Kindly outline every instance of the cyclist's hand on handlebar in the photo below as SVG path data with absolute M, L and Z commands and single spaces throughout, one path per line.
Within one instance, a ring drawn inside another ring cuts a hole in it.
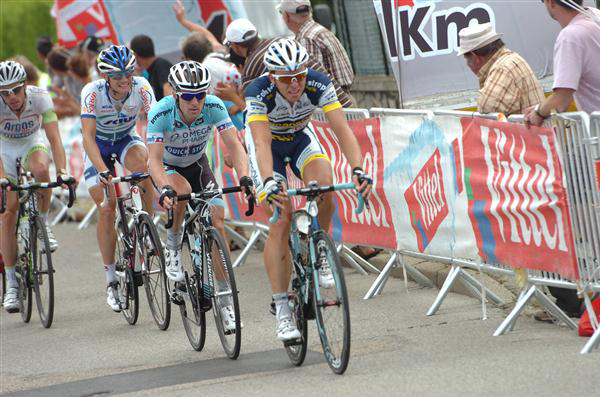
M 176 191 L 170 186 L 166 185 L 162 188 L 159 200 L 159 205 L 165 209 L 171 209 L 172 207 L 175 203 L 175 198 L 177 195 Z
M 106 171 L 99 172 L 98 175 L 98 179 L 100 183 L 101 184 L 105 186 L 105 187 L 110 186 L 112 177 L 112 175 L 109 170 L 104 170 Z
M 371 192 L 373 181 L 370 176 L 366 175 L 361 167 L 354 167 L 352 173 L 352 179 L 357 189 L 362 195 L 364 200 L 367 200 Z
M 57 172 L 56 178 L 57 182 L 61 183 L 61 188 L 66 189 L 68 189 L 68 184 L 74 184 L 75 182 L 74 178 L 71 176 L 65 173 L 59 172 Z
M 11 190 L 10 187 L 10 181 L 6 178 L 2 177 L 1 179 L 0 177 L 0 187 L 3 188 L 8 189 L 6 190 Z
M 265 180 L 264 184 L 263 189 L 266 195 L 265 200 L 270 204 L 283 209 L 283 202 L 286 198 L 284 187 L 280 181 L 276 181 L 273 177 L 270 177 Z

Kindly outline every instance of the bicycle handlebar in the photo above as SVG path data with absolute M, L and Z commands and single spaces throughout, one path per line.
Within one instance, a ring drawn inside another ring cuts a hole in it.
M 133 173 L 129 175 L 120 177 L 115 177 L 111 178 L 110 183 L 115 184 L 122 182 L 139 182 L 151 176 L 150 174 L 137 172 L 138 173 Z M 103 209 L 108 205 L 110 194 L 109 188 L 108 184 L 103 186 L 104 194 L 104 199 L 100 205 Z
M 29 182 L 19 185 L 16 184 L 5 179 L 1 184 L 0 182 L 1 195 L 0 214 L 5 212 L 6 208 L 6 192 L 9 187 L 11 191 L 25 191 L 43 189 L 49 189 L 62 186 L 63 185 L 67 185 L 69 192 L 68 208 L 71 208 L 76 198 L 75 187 L 75 179 L 71 176 L 64 179 L 59 175 L 57 181 L 53 182 Z
M 198 193 L 194 193 L 179 195 L 176 196 L 177 201 L 185 201 L 197 199 L 207 200 L 215 197 L 222 194 L 227 194 L 240 192 L 244 191 L 244 187 L 240 186 L 236 186 L 234 187 L 222 188 L 218 189 L 208 190 Z M 249 208 L 245 213 L 246 216 L 250 216 L 254 213 L 254 208 L 255 200 L 253 195 L 249 195 L 247 199 L 248 204 Z M 173 223 L 173 209 L 172 207 L 167 210 L 167 223 L 165 224 L 165 228 L 168 229 L 172 227 Z
M 345 183 L 343 184 L 339 184 L 319 186 L 310 186 L 297 189 L 290 189 L 286 192 L 288 196 L 296 196 L 300 195 L 305 196 L 317 195 L 323 193 L 332 191 L 336 191 L 348 189 L 355 189 L 355 185 L 352 183 Z M 357 191 L 358 195 L 358 203 L 357 207 L 354 211 L 355 215 L 361 213 L 364 209 L 365 201 L 361 193 Z M 280 215 L 280 211 L 279 207 L 275 207 L 273 214 L 269 219 L 269 223 L 272 224 L 276 223 L 279 219 Z

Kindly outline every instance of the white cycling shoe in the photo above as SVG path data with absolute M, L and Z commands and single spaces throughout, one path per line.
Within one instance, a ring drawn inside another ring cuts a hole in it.
M 297 339 L 301 338 L 301 333 L 293 322 L 291 318 L 287 316 L 277 320 L 277 340 L 283 341 Z
M 327 289 L 331 288 L 335 285 L 335 281 L 330 267 L 329 265 L 322 264 L 318 272 L 319 280 L 319 286 Z
M 228 305 L 220 308 L 221 319 L 223 323 L 224 330 L 227 332 L 235 332 L 235 321 L 236 321 L 234 309 L 232 305 Z M 243 324 L 240 319 L 240 328 L 242 328 Z
M 167 249 L 165 257 L 166 267 L 166 274 L 169 279 L 175 282 L 180 282 L 184 280 L 184 274 L 182 265 L 181 260 L 181 250 L 175 250 Z
M 108 284 L 107 287 L 107 297 L 106 301 L 113 311 L 118 312 L 122 311 L 121 306 L 125 306 L 125 299 L 119 286 L 119 283 L 115 281 Z
M 5 295 L 3 303 L 4 309 L 9 313 L 18 313 L 20 310 L 20 305 L 18 299 L 18 288 L 8 288 Z

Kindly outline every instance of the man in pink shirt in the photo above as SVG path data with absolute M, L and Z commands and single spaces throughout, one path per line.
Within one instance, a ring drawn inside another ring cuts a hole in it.
M 600 60 L 600 11 L 594 7 L 582 8 L 583 0 L 543 0 L 548 12 L 562 27 L 554 46 L 554 75 L 553 94 L 540 104 L 527 110 L 525 114 L 525 121 L 533 125 L 541 125 L 545 119 L 549 117 L 553 110 L 565 111 L 574 97 L 578 109 L 590 113 L 594 111 L 600 111 Z

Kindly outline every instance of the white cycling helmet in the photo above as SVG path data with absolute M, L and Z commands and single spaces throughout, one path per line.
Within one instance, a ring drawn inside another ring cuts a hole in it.
M 10 86 L 11 85 L 24 82 L 26 79 L 26 73 L 24 67 L 20 63 L 13 61 L 5 61 L 0 63 L 0 87 Z
M 264 64 L 269 71 L 290 71 L 297 70 L 304 66 L 308 60 L 308 54 L 305 48 L 295 40 L 291 39 L 279 39 L 271 44 L 264 55 Z
M 205 66 L 198 62 L 194 61 L 184 61 L 176 64 L 171 67 L 169 72 L 168 81 L 176 93 L 182 92 L 199 93 L 207 91 L 211 81 L 210 71 Z

